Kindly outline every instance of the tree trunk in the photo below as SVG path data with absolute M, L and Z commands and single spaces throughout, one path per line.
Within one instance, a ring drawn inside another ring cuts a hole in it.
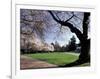
M 88 38 L 88 29 L 89 19 L 90 13 L 86 12 L 84 13 L 83 24 L 83 36 L 81 41 L 80 39 L 81 47 L 81 52 L 79 57 L 79 61 L 84 62 L 90 61 L 90 57 L 89 53 L 90 49 L 90 39 L 86 39 Z
M 81 41 L 81 52 L 79 58 L 79 62 L 83 63 L 86 62 L 90 62 L 90 39 L 85 39 Z

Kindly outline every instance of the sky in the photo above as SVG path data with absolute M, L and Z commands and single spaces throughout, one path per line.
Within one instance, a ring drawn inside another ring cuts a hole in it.
M 41 28 L 44 33 L 44 34 L 43 36 L 46 43 L 51 44 L 52 42 L 55 43 L 57 41 L 61 46 L 65 45 L 69 43 L 71 37 L 74 35 L 76 39 L 76 43 L 79 43 L 79 41 L 77 37 L 74 33 L 72 33 L 68 27 L 64 26 L 62 26 L 54 20 L 48 11 L 41 10 L 27 9 L 21 9 L 21 21 L 23 18 L 29 21 L 31 21 L 33 22 L 26 25 L 25 26 L 25 22 L 24 25 L 21 24 L 21 28 L 22 27 L 24 26 L 26 29 L 26 26 L 35 28 L 35 27 L 38 28 L 37 27 Z M 75 17 L 73 18 L 69 21 L 71 23 L 78 29 L 82 32 L 82 24 L 83 16 L 83 12 L 74 12 L 74 13 L 78 18 Z M 68 11 L 52 11 L 55 13 L 59 13 L 57 14 L 59 18 L 63 21 L 64 21 L 71 17 L 72 16 L 72 12 Z M 36 22 L 43 22 L 43 25 L 36 25 Z M 38 36 L 41 36 L 41 32 L 40 35 Z M 35 30 L 36 31 L 37 29 L 35 29 Z
M 55 43 L 56 41 L 60 44 L 59 45 L 63 46 L 69 43 L 71 37 L 74 36 L 75 36 L 76 40 L 76 43 L 79 43 L 79 41 L 77 37 L 74 33 L 72 33 L 68 27 L 62 26 L 62 27 L 60 30 L 61 25 L 57 23 L 57 22 L 53 20 L 52 16 L 48 13 L 47 14 L 46 18 L 50 18 L 46 20 L 50 20 L 49 21 L 50 24 L 48 24 L 49 26 L 49 30 L 50 31 L 46 32 L 45 37 L 46 44 L 47 43 L 51 44 L 52 42 Z M 63 12 L 57 16 L 61 17 L 62 20 L 66 20 L 67 19 L 71 16 L 70 13 L 71 12 L 65 13 Z M 78 29 L 82 30 L 80 29 L 82 26 L 80 22 L 80 20 L 74 19 L 76 20 L 72 19 L 71 22 L 73 22 L 75 24 L 76 22 L 76 26 L 78 22 L 78 26 L 75 27 L 80 27 Z M 79 12 L 80 15 L 81 15 L 83 14 Z M 76 16 L 78 14 L 76 11 Z M 79 17 L 83 18 L 82 17 L 82 16 Z
M 75 34 L 70 32 L 70 30 L 68 30 L 64 33 L 59 32 L 55 34 L 56 33 L 50 33 L 45 39 L 46 43 L 51 44 L 52 42 L 55 43 L 57 41 L 58 42 L 60 46 L 64 46 L 69 43 L 71 37 L 74 36 L 75 36 L 76 40 L 76 43 L 79 43 L 79 41 L 76 35 Z

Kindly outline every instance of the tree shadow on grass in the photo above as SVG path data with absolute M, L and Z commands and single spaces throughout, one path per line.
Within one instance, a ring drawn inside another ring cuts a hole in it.
M 83 61 L 78 59 L 78 60 L 75 61 L 71 63 L 63 65 L 58 66 L 61 67 L 69 67 L 78 66 L 85 63 L 90 63 L 90 60 L 83 60 Z

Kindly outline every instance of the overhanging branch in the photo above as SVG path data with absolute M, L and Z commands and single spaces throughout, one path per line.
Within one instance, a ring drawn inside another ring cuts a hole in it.
M 48 11 L 51 15 L 54 20 L 60 24 L 64 26 L 69 27 L 69 28 L 71 31 L 72 32 L 76 34 L 80 41 L 81 40 L 82 40 L 83 35 L 80 30 L 73 26 L 74 25 L 69 22 L 68 21 L 72 18 L 73 18 L 74 15 L 65 21 L 65 22 L 57 19 L 52 12 L 53 11 Z

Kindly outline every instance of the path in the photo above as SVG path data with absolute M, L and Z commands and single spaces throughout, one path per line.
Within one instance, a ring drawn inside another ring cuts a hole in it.
M 20 61 L 20 65 L 21 69 L 31 69 L 44 68 L 50 68 L 57 67 L 57 65 L 51 64 L 44 61 L 37 60 L 29 57 L 25 56 L 22 55 Z

